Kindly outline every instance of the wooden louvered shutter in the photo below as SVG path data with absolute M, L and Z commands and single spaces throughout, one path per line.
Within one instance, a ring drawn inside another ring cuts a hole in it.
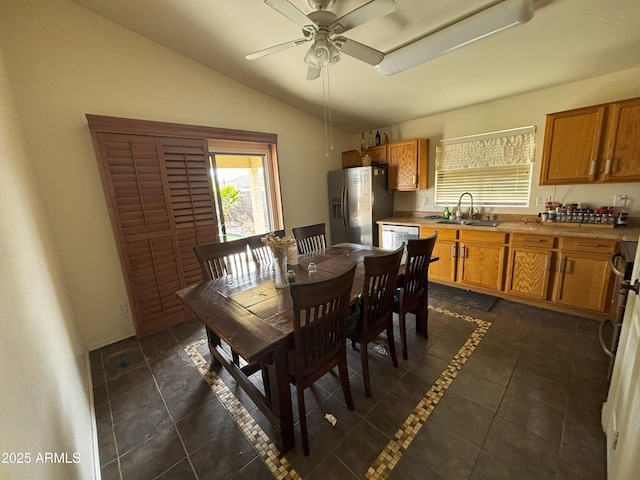
M 211 186 L 208 177 L 208 156 L 206 139 L 185 139 L 97 132 L 94 137 L 99 154 L 99 161 L 111 217 L 119 247 L 121 263 L 125 274 L 131 308 L 137 335 L 143 337 L 186 320 L 186 314 L 181 301 L 175 295 L 175 291 L 187 285 L 201 280 L 200 272 L 192 247 L 197 244 L 217 241 L 216 219 Z
M 201 270 L 193 251 L 194 246 L 217 241 L 217 221 L 209 172 L 208 154 L 206 141 L 196 139 L 158 138 L 159 155 L 166 174 L 166 187 L 170 205 L 172 225 L 180 254 L 181 270 L 184 286 L 202 281 Z

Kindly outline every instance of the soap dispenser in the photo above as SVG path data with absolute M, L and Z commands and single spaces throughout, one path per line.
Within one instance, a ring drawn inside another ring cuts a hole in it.
M 450 212 L 447 204 L 444 208 L 443 217 L 446 221 L 447 220 L 450 218 Z

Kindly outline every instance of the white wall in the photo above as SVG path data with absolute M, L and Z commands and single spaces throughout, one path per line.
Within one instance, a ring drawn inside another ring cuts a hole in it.
M 37 176 L 40 180 L 47 215 L 50 219 L 85 344 L 92 348 L 135 334 L 130 314 L 117 314 L 117 305 L 127 298 L 86 119 L 86 113 L 277 133 L 285 224 L 287 228 L 330 220 L 326 195 L 326 172 L 341 167 L 340 151 L 347 149 L 349 136 L 343 132 L 334 131 L 335 152 L 329 157 L 324 156 L 324 127 L 322 122 L 246 87 L 115 24 L 67 0 L 4 0 L 0 5 L 0 33 L 10 76 L 15 86 L 15 98 L 21 114 Z
M 520 214 L 534 214 L 541 210 L 535 203 L 536 196 L 551 196 L 553 200 L 564 203 L 588 203 L 595 206 L 612 205 L 614 194 L 627 194 L 632 201 L 628 206 L 628 211 L 635 216 L 640 216 L 640 183 L 631 183 L 596 185 L 541 186 L 539 183 L 546 114 L 602 103 L 640 96 L 640 67 L 624 71 L 471 107 L 431 116 L 392 126 L 384 129 L 390 132 L 391 141 L 421 137 L 430 139 L 429 158 L 429 188 L 415 193 L 397 193 L 395 197 L 395 211 L 439 211 L 440 207 L 434 207 L 434 178 L 435 148 L 438 140 L 532 125 L 537 126 L 535 162 L 532 181 L 530 208 L 520 208 L 484 209 L 488 212 Z M 360 142 L 360 134 L 352 136 L 352 146 Z M 423 207 L 423 200 L 426 196 L 428 205 Z
M 94 452 L 86 352 L 79 331 L 51 226 L 45 212 L 39 184 L 33 170 L 33 163 L 28 151 L 6 71 L 3 53 L 0 48 L 0 173 L 0 318 L 0 385 L 0 453 L 29 453 L 30 463 L 14 464 L 11 457 L 1 459 L 0 476 L 3 480 L 16 479 L 94 479 Z M 38 462 L 38 454 L 63 453 L 63 459 L 72 463 L 45 464 Z

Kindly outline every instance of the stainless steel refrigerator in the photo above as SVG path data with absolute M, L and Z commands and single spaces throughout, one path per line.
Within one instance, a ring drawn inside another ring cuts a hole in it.
M 388 190 L 388 183 L 387 166 L 375 166 L 350 168 L 328 172 L 328 185 L 330 208 L 330 235 L 332 244 L 348 242 L 379 246 L 378 226 L 375 222 L 393 215 L 393 192 Z

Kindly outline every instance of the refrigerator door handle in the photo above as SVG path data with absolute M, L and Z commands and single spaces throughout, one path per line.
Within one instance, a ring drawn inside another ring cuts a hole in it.
M 341 210 L 343 222 L 345 229 L 349 228 L 348 227 L 347 210 L 347 197 L 346 199 L 347 189 L 343 185 L 342 189 L 341 206 Z

